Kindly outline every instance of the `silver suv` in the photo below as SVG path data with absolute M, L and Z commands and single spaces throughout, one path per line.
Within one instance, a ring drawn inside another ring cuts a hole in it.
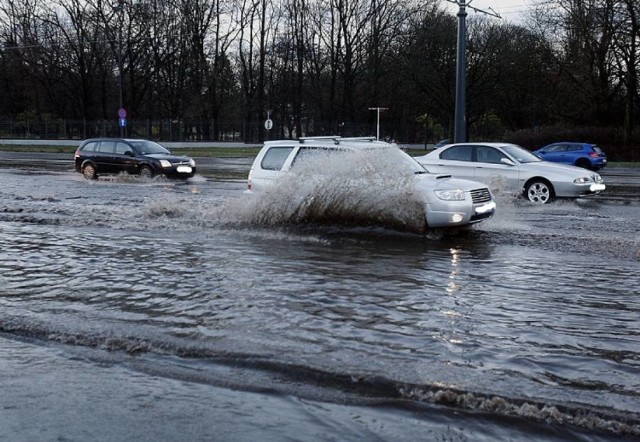
M 263 147 L 256 157 L 250 170 L 248 180 L 248 193 L 263 194 L 274 191 L 278 194 L 286 194 L 290 200 L 317 207 L 324 204 L 325 212 L 339 213 L 344 217 L 345 211 L 353 210 L 355 217 L 362 217 L 364 212 L 370 213 L 372 217 L 397 217 L 400 225 L 409 213 L 412 217 L 418 214 L 421 219 L 422 230 L 433 228 L 466 226 L 489 218 L 494 214 L 496 207 L 492 194 L 485 184 L 444 175 L 431 174 L 421 165 L 395 145 L 370 138 L 347 138 L 334 136 L 330 137 L 313 137 L 265 142 Z

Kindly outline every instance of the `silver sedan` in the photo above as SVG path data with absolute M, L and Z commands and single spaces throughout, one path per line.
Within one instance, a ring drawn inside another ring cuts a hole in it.
M 544 204 L 555 198 L 576 197 L 598 193 L 606 189 L 600 174 L 577 167 L 544 161 L 530 152 L 517 145 L 505 143 L 458 143 L 444 146 L 415 159 L 433 173 L 444 173 L 463 178 L 471 179 L 486 183 L 495 191 L 505 188 L 509 191 L 523 194 L 531 203 Z

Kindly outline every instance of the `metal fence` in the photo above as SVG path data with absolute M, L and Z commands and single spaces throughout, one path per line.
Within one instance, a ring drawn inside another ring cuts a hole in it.
M 263 122 L 250 124 L 242 122 L 221 124 L 213 120 L 195 119 L 173 120 L 128 120 L 126 126 L 120 128 L 119 121 L 96 120 L 92 121 L 59 119 L 44 121 L 0 120 L 0 139 L 80 140 L 95 137 L 119 137 L 144 138 L 172 142 L 191 142 L 206 141 L 239 142 L 251 143 L 271 139 L 295 138 L 299 136 L 328 135 L 357 136 L 370 136 L 376 134 L 377 126 L 369 124 L 317 124 L 303 126 L 303 134 L 298 134 L 290 126 L 274 123 L 270 131 L 264 129 Z M 418 125 L 409 125 L 398 130 L 394 129 L 392 135 L 388 129 L 380 127 L 380 137 L 407 143 L 421 143 L 424 139 L 424 130 Z
M 143 138 L 172 141 L 243 141 L 245 136 L 252 133 L 241 125 L 217 125 L 212 121 L 204 122 L 200 120 L 133 120 L 127 121 L 126 126 L 121 127 L 117 121 L 96 120 L 98 121 L 77 120 L 23 121 L 12 120 L 0 120 L 0 138 L 11 139 L 78 139 L 78 140 L 95 137 L 117 137 L 122 136 L 134 138 Z

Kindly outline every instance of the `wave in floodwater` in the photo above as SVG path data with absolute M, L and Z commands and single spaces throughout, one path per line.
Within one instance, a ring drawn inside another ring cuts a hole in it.
M 514 418 L 564 427 L 573 427 L 594 436 L 616 435 L 622 437 L 640 437 L 640 416 L 636 413 L 591 406 L 582 403 L 560 402 L 533 396 L 522 397 L 468 390 L 441 382 L 421 383 L 400 380 L 363 368 L 349 371 L 339 370 L 339 366 L 316 363 L 307 356 L 302 362 L 277 356 L 268 349 L 257 347 L 252 351 L 239 352 L 236 343 L 223 341 L 213 345 L 207 345 L 192 339 L 173 338 L 159 341 L 151 326 L 148 330 L 137 329 L 130 334 L 123 334 L 93 326 L 82 329 L 64 331 L 56 325 L 15 317 L 0 321 L 0 333 L 6 337 L 59 344 L 73 347 L 73 353 L 84 347 L 91 353 L 80 353 L 83 357 L 111 363 L 124 363 L 137 370 L 153 375 L 249 391 L 269 391 L 316 400 L 356 404 L 384 403 L 390 405 L 407 406 L 407 401 L 444 406 L 453 410 L 468 411 L 498 418 Z
M 498 191 L 499 213 L 472 230 L 470 236 L 425 246 L 411 234 L 396 237 L 397 231 L 419 226 L 411 192 L 412 177 L 389 171 L 372 180 L 364 166 L 354 181 L 353 163 L 337 165 L 330 177 L 308 170 L 283 180 L 277 190 L 260 195 L 242 194 L 240 189 L 210 191 L 204 182 L 197 180 L 178 185 L 160 180 L 130 181 L 128 177 L 96 182 L 59 183 L 60 189 L 39 182 L 15 184 L 15 191 L 0 188 L 0 221 L 10 222 L 1 250 L 14 255 L 2 273 L 12 290 L 0 297 L 5 313 L 0 319 L 0 332 L 9 337 L 62 345 L 163 376 L 246 389 L 262 389 L 341 402 L 422 402 L 504 418 L 517 418 L 579 428 L 586 433 L 640 437 L 636 381 L 620 381 L 637 372 L 637 351 L 633 349 L 633 284 L 640 237 L 634 211 L 565 201 L 538 208 Z M 483 353 L 494 351 L 503 356 L 511 343 L 534 347 L 522 363 L 545 368 L 544 359 L 549 357 L 550 376 Z M 439 364 L 426 348 L 435 342 L 452 351 L 439 359 L 470 357 L 475 350 L 486 356 L 462 366 Z M 338 226 L 340 242 L 325 225 L 377 227 L 381 238 L 365 238 L 363 247 L 340 247 L 360 243 L 353 231 Z M 584 267 L 580 257 L 591 260 L 609 258 L 609 267 L 593 267 L 581 293 L 570 293 Z M 552 273 L 555 261 L 570 275 L 557 284 L 539 273 Z M 492 304 L 491 321 L 478 316 L 482 306 L 471 306 L 479 297 Z M 606 373 L 610 363 L 618 371 L 610 382 L 603 376 L 582 376 L 576 364 L 589 372 Z M 585 332 L 606 311 L 616 312 L 598 324 L 602 340 Z M 432 331 L 435 326 L 450 327 L 450 341 Z M 149 279 L 139 282 L 133 269 L 140 264 Z M 543 266 L 545 250 L 554 252 L 551 265 Z M 442 298 L 449 300 L 434 310 L 430 304 Z M 384 303 L 371 294 L 389 293 Z M 604 295 L 586 285 L 601 284 Z M 189 275 L 180 287 L 177 274 Z M 525 333 L 521 341 L 511 339 L 518 332 Z M 507 336 L 496 345 L 491 336 Z M 146 248 L 153 240 L 161 251 Z M 554 369 L 568 376 L 552 378 Z M 530 398 L 511 392 L 530 391 Z M 438 317 L 448 317 L 446 324 L 436 322 Z M 172 249 L 182 260 L 165 252 Z M 573 313 L 575 324 L 565 321 Z M 555 260 L 564 255 L 570 263 Z M 302 230 L 308 224 L 321 227 Z

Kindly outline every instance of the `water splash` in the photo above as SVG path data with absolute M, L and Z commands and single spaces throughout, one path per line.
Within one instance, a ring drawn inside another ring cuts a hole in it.
M 335 154 L 317 153 L 301 160 L 272 187 L 263 192 L 243 195 L 241 199 L 229 201 L 221 207 L 220 220 L 227 223 L 240 223 L 269 226 L 307 224 L 362 226 L 374 226 L 423 233 L 426 227 L 423 204 L 415 186 L 414 172 L 405 162 L 388 148 Z

